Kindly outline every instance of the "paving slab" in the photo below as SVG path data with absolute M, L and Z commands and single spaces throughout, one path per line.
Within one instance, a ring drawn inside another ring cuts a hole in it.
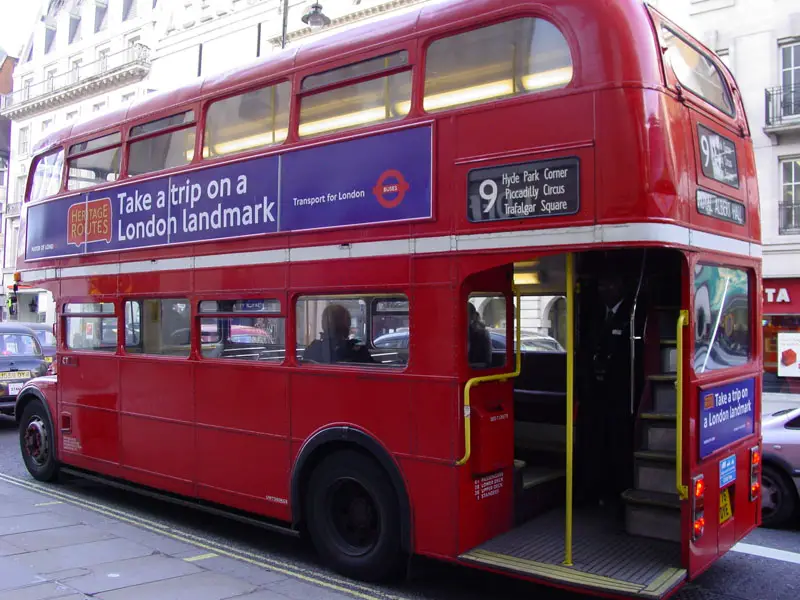
M 0 539 L 0 556 L 6 556 L 20 553 L 25 551 L 24 550 L 4 540 Z
M 46 512 L 46 508 L 42 507 L 37 507 L 31 502 L 23 502 L 5 501 L 0 504 L 0 518 L 7 517 L 11 517 Z
M 113 538 L 113 534 L 101 530 L 87 525 L 81 524 L 40 531 L 34 531 L 4 536 L 2 540 L 27 551 L 33 551 L 57 548 L 64 546 L 79 544 Z
M 8 591 L 0 592 L 0 600 L 46 600 L 67 598 L 75 596 L 76 592 L 65 585 L 53 582 L 47 582 L 23 588 L 19 588 Z M 83 594 L 79 594 L 78 597 L 83 598 Z
M 284 598 L 289 598 L 293 600 L 341 600 L 353 598 L 349 595 L 346 595 L 324 587 L 317 586 L 291 578 L 266 586 L 265 591 L 273 592 Z
M 288 577 L 283 574 L 239 560 L 234 559 L 226 556 L 213 556 L 215 557 L 205 558 L 192 563 L 205 569 L 242 579 L 258 587 L 284 580 Z M 182 558 L 191 558 L 195 556 L 202 556 L 206 553 L 198 552 L 196 548 L 193 552 L 179 557 Z
M 101 600 L 220 600 L 231 598 L 237 598 L 254 590 L 255 586 L 234 578 L 221 574 L 206 571 L 201 573 L 103 593 L 95 596 Z
M 173 556 L 185 553 L 191 553 L 190 555 L 206 552 L 196 546 L 127 523 L 114 520 L 102 526 L 102 529 L 119 537 L 132 540 L 152 548 L 160 553 Z
M 38 575 L 37 571 L 33 568 L 18 564 L 13 557 L 0 557 L 0 590 L 10 590 L 43 582 L 45 579 Z
M 76 519 L 51 512 L 41 512 L 37 513 L 14 516 L 0 517 L 0 536 L 12 535 L 13 534 L 63 527 L 74 525 L 80 523 Z
M 152 549 L 131 541 L 123 539 L 111 539 L 34 552 L 8 557 L 22 565 L 26 565 L 43 573 L 82 567 L 88 567 L 110 562 L 149 555 L 153 553 Z
M 89 568 L 89 574 L 67 580 L 69 585 L 77 590 L 90 595 L 117 589 L 138 586 L 144 584 L 203 572 L 201 569 L 185 561 L 160 555 L 153 555 L 144 557 L 120 561 L 111 562 Z

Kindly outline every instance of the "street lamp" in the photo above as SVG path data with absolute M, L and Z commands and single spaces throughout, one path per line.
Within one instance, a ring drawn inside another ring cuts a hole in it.
M 309 8 L 302 18 L 302 21 L 306 24 L 313 30 L 318 30 L 331 24 L 331 19 L 322 12 L 322 5 L 318 2 L 314 2 Z M 281 44 L 281 49 L 285 48 L 287 39 L 289 0 L 284 0 L 283 5 L 283 20 Z

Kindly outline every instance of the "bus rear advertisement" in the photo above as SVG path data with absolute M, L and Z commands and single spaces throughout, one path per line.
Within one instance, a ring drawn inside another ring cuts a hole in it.
M 50 375 L 27 382 L 15 401 L 23 460 L 34 478 L 51 482 L 61 470 L 196 505 L 242 513 L 310 538 L 324 563 L 350 578 L 381 580 L 401 575 L 415 554 L 599 596 L 665 598 L 707 570 L 761 520 L 761 231 L 753 146 L 736 82 L 717 56 L 640 0 L 589 3 L 582 0 L 456 0 L 435 3 L 164 92 L 49 135 L 35 148 L 22 215 L 17 281 L 51 291 L 56 303 L 57 354 Z

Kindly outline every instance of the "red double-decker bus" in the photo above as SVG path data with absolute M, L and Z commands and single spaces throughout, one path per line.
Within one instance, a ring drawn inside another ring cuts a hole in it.
M 16 402 L 24 461 L 35 478 L 50 481 L 60 468 L 251 513 L 308 534 L 325 562 L 348 576 L 377 580 L 397 573 L 411 554 L 424 555 L 591 593 L 660 599 L 703 571 L 760 522 L 760 218 L 752 144 L 737 84 L 714 54 L 639 0 L 588 3 L 581 0 L 461 0 L 441 3 L 285 52 L 243 69 L 212 77 L 52 134 L 38 146 L 29 181 L 19 262 L 20 282 L 50 289 L 57 304 L 57 373 L 25 385 Z

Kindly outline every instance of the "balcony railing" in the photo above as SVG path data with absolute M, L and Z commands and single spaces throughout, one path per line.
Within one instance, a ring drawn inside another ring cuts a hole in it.
M 150 69 L 150 49 L 142 44 L 136 44 L 119 52 L 102 56 L 97 60 L 84 65 L 74 66 L 70 70 L 41 81 L 0 97 L 0 110 L 7 111 L 28 106 L 79 89 L 83 86 L 119 76 L 132 75 L 139 73 L 143 76 Z
M 779 233 L 782 235 L 795 235 L 800 234 L 800 203 L 779 203 Z
M 792 86 L 782 86 L 765 89 L 765 107 L 766 125 L 768 128 L 795 125 L 800 126 L 800 84 Z

